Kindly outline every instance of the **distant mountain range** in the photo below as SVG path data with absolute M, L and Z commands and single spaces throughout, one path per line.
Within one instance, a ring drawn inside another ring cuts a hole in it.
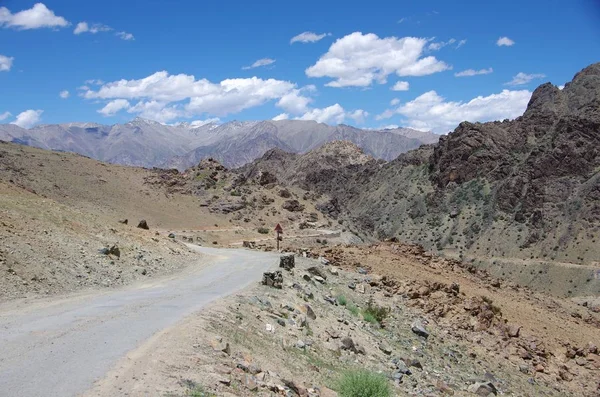
M 46 149 L 73 152 L 103 161 L 132 166 L 177 168 L 181 170 L 191 167 L 204 158 L 213 157 L 229 168 L 239 167 L 260 157 L 269 150 L 275 148 L 294 153 L 305 153 L 326 143 L 337 140 L 351 141 L 363 149 L 365 153 L 379 159 L 392 160 L 402 153 L 426 144 L 438 142 L 439 135 L 405 128 L 378 130 L 361 129 L 346 125 L 331 126 L 313 121 L 285 120 L 279 121 L 252 121 L 244 122 L 234 121 L 219 125 L 211 123 L 199 126 L 183 123 L 176 125 L 166 125 L 139 117 L 125 124 L 105 125 L 93 123 L 75 123 L 40 125 L 27 130 L 11 124 L 0 124 L 0 140 L 8 141 Z

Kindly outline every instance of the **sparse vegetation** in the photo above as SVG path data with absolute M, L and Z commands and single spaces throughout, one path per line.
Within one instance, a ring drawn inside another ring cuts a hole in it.
M 269 233 L 269 229 L 264 227 L 261 227 L 257 229 L 258 233 L 263 234 L 267 234 Z
M 359 370 L 346 372 L 339 381 L 338 390 L 340 397 L 387 397 L 392 395 L 391 389 L 387 380 L 383 375 L 361 370 Z
M 342 296 L 341 294 L 337 296 L 336 299 L 339 305 L 344 306 L 346 306 L 348 302 L 347 303 L 347 299 L 343 294 Z
M 360 312 L 359 313 L 359 309 L 355 304 L 351 303 L 348 303 L 346 307 L 347 307 L 348 311 L 354 315 L 354 316 L 358 316 Z
M 389 314 L 390 310 L 389 308 L 384 307 L 376 305 L 373 301 L 369 301 L 367 306 L 363 312 L 363 318 L 368 322 L 381 324 Z

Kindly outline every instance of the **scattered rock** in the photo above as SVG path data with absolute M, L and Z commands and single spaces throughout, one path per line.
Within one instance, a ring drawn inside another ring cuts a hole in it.
M 296 200 L 292 200 L 287 200 L 283 203 L 282 208 L 288 211 L 293 212 L 301 212 L 303 211 L 305 207 Z
M 385 343 L 381 343 L 379 344 L 379 348 L 384 354 L 389 355 L 391 355 L 392 351 L 392 348 L 386 344 Z
M 415 320 L 411 325 L 411 329 L 414 333 L 427 339 L 428 338 L 430 334 L 429 333 L 424 327 L 420 320 Z
M 146 230 L 149 230 L 149 227 L 146 220 L 141 220 L 138 224 L 138 228 Z
M 281 271 L 276 271 L 274 272 L 267 272 L 263 273 L 263 277 L 262 284 L 271 287 L 279 289 L 282 289 L 283 285 L 283 277 Z
M 292 253 L 287 255 L 282 255 L 280 258 L 280 263 L 279 267 L 289 271 L 295 268 L 295 257 Z
M 353 351 L 351 352 L 357 353 L 357 349 L 355 344 L 352 338 L 348 337 L 346 337 L 341 340 L 341 349 L 344 350 Z
M 300 308 L 301 312 L 303 312 L 309 318 L 313 320 L 316 320 L 317 317 L 311 306 L 307 304 L 303 304 Z
M 495 386 L 490 382 L 486 382 L 484 383 L 480 382 L 476 382 L 468 387 L 468 391 L 475 394 L 479 396 L 488 396 L 492 394 L 496 396 L 498 392 Z
M 519 337 L 521 326 L 518 326 L 513 324 L 508 327 L 508 334 L 509 336 L 514 338 Z
M 314 276 L 314 280 L 322 284 L 324 284 L 325 283 L 325 279 L 322 277 L 318 276 Z
M 175 234 L 173 233 L 169 233 L 168 236 L 168 238 L 175 239 Z
M 324 272 L 319 269 L 316 267 L 311 267 L 306 270 L 312 275 L 320 277 L 325 280 L 327 279 L 327 277 Z
M 127 225 L 128 223 L 128 219 L 125 219 L 117 221 L 122 224 Z

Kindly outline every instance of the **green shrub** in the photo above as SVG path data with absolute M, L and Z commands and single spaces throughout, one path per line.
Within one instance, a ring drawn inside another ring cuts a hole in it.
M 363 318 L 368 322 L 373 323 L 377 323 L 381 324 L 389 314 L 390 310 L 389 308 L 383 307 L 376 305 L 370 300 L 366 308 L 363 313 Z
M 378 322 L 376 318 L 371 313 L 367 312 L 363 312 L 362 315 L 364 320 L 369 323 L 374 324 L 378 324 Z
M 358 307 L 354 304 L 352 303 L 348 303 L 346 307 L 354 316 L 358 316 L 359 315 L 359 311 Z
M 377 374 L 362 370 L 356 371 L 349 371 L 345 373 L 339 381 L 338 390 L 340 397 L 387 397 L 392 396 L 391 390 L 388 381 L 383 375 Z
M 339 305 L 344 306 L 346 306 L 348 302 L 347 301 L 346 297 L 343 295 L 338 295 L 336 298 L 337 301 Z
M 263 234 L 267 234 L 269 233 L 269 229 L 264 227 L 260 227 L 259 229 L 258 227 L 258 233 Z

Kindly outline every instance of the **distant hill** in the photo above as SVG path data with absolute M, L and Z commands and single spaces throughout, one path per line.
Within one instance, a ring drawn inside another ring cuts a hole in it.
M 219 125 L 212 123 L 197 127 L 184 123 L 172 126 L 139 118 L 125 124 L 105 125 L 90 123 L 72 123 L 36 126 L 30 129 L 25 129 L 9 124 L 0 125 L 0 139 L 45 149 L 73 152 L 103 161 L 126 165 L 149 167 L 170 167 L 182 170 L 198 164 L 202 159 L 212 157 L 229 167 L 239 167 L 256 159 L 272 148 L 276 148 L 295 153 L 304 153 L 333 140 L 348 140 L 358 145 L 368 154 L 380 159 L 391 160 L 399 155 L 424 143 L 431 143 L 439 140 L 439 135 L 403 128 L 378 131 L 360 129 L 345 125 L 332 126 L 312 121 L 289 120 L 281 121 L 260 121 L 244 122 L 234 121 Z

